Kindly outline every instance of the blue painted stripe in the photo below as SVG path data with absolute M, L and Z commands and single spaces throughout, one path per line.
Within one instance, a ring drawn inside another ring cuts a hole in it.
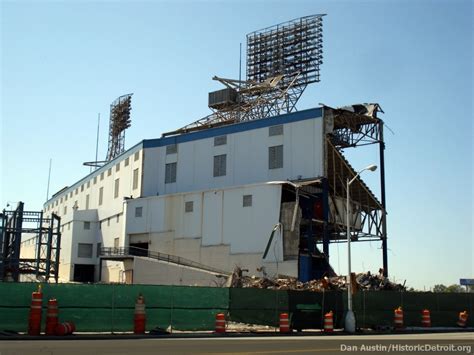
M 166 146 L 172 144 L 177 144 L 224 135 L 241 132 L 277 125 L 322 117 L 322 108 L 314 108 L 264 119 L 261 119 L 233 124 L 221 127 L 211 128 L 200 131 L 169 137 L 147 140 L 143 140 L 143 148 L 150 148 Z

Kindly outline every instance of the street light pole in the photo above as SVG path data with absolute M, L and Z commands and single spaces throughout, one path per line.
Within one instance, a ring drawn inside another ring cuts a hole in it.
M 357 178 L 362 172 L 367 170 L 371 171 L 375 171 L 378 167 L 375 165 L 370 165 L 358 172 L 351 180 L 348 177 L 346 181 L 347 182 L 346 189 L 347 196 L 346 205 L 346 228 L 348 251 L 348 264 L 347 287 L 347 296 L 348 300 L 347 311 L 345 319 L 345 330 L 350 333 L 354 333 L 356 328 L 356 323 L 352 305 L 352 300 L 351 259 L 351 245 L 350 222 L 351 209 L 350 202 L 350 186 Z

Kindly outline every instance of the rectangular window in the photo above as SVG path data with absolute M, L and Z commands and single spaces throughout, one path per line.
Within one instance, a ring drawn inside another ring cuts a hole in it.
M 227 136 L 226 135 L 222 136 L 214 137 L 214 146 L 226 145 L 227 143 Z
M 278 126 L 273 126 L 269 127 L 269 136 L 274 136 L 283 135 L 283 125 L 276 125 Z
M 85 221 L 84 224 L 84 230 L 90 230 L 91 225 L 89 221 Z
M 120 171 L 120 163 L 118 163 L 115 168 L 116 168 L 116 172 Z
M 252 205 L 252 195 L 243 195 L 243 207 L 251 207 Z
M 69 197 L 72 198 L 73 194 L 73 192 L 71 190 Z
M 68 225 L 68 230 L 70 230 L 71 222 L 69 222 Z
M 79 194 L 78 193 L 78 188 L 76 188 L 75 191 L 75 195 Z
M 138 218 L 142 217 L 143 208 L 141 207 L 136 207 L 135 210 L 135 217 Z
M 118 213 L 116 216 L 116 223 L 119 223 L 120 219 L 120 215 Z
M 193 201 L 186 201 L 185 204 L 185 210 L 186 214 L 188 212 L 193 212 Z
M 110 176 L 111 174 L 112 170 L 110 167 L 107 171 L 107 176 Z
M 119 238 L 114 238 L 114 248 L 118 248 L 119 246 Z
M 66 202 L 68 198 L 67 192 L 64 198 L 65 200 Z
M 85 184 L 81 185 L 81 192 L 85 191 L 84 190 L 84 185 Z
M 89 208 L 90 196 L 88 193 L 86 196 L 86 205 L 85 209 L 88 210 Z
M 100 186 L 99 193 L 99 200 L 98 204 L 101 205 L 102 205 L 103 201 L 103 189 L 105 188 L 101 187 Z
M 177 172 L 177 163 L 170 163 L 165 165 L 165 183 L 174 183 L 176 182 Z
M 110 218 L 107 218 L 107 225 L 109 228 L 110 224 Z
M 58 204 L 58 200 L 55 201 L 55 206 L 59 205 Z
M 115 179 L 114 190 L 114 198 L 117 198 L 119 195 L 119 180 L 121 179 Z
M 166 146 L 166 153 L 167 155 L 172 154 L 178 153 L 177 152 L 177 144 L 173 144 Z
M 269 169 L 274 169 L 283 168 L 283 145 L 281 145 L 277 146 L 269 147 Z
M 92 254 L 93 244 L 89 243 L 78 243 L 78 257 L 85 258 L 92 258 Z
M 97 176 L 95 176 L 93 180 L 93 181 L 94 186 L 97 182 Z
M 140 152 L 138 150 L 136 153 L 135 151 L 134 157 L 134 161 L 140 160 L 139 159 Z
M 124 162 L 124 165 L 125 167 L 129 165 L 129 157 L 127 157 Z
M 104 178 L 104 173 L 103 171 L 100 175 L 100 180 L 103 180 Z
M 64 206 L 64 210 L 63 211 L 64 213 L 62 214 L 66 215 L 67 213 L 67 206 Z
M 97 252 L 96 256 L 99 257 L 101 253 L 101 243 L 97 243 Z
M 88 181 L 87 184 L 87 188 L 90 188 L 90 181 Z
M 62 205 L 63 201 L 63 197 L 60 198 L 60 202 Z
M 139 169 L 137 168 L 138 169 L 134 169 L 133 173 L 133 177 L 132 188 L 134 190 L 138 188 Z
M 220 155 L 214 156 L 214 160 L 213 175 L 214 177 L 225 176 L 226 174 L 226 155 L 224 154 L 222 155 Z

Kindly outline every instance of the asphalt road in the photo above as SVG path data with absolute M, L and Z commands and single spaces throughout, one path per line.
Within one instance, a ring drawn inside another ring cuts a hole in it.
M 378 335 L 338 336 L 305 336 L 221 338 L 155 338 L 133 339 L 89 340 L 54 340 L 0 341 L 0 355 L 68 355 L 85 354 L 89 355 L 102 354 L 110 355 L 131 354 L 218 354 L 226 355 L 237 354 L 373 354 L 389 353 L 404 354 L 430 353 L 445 354 L 472 354 L 474 349 L 474 333 L 438 333 L 434 334 Z

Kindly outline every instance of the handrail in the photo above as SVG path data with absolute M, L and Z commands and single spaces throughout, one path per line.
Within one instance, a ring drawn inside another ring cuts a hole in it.
M 167 262 L 199 269 L 230 276 L 231 273 L 196 262 L 188 259 L 168 254 L 166 254 L 142 248 L 129 246 L 131 247 L 101 247 L 99 255 L 102 256 L 117 256 L 121 255 L 126 256 L 137 256 L 146 257 Z

